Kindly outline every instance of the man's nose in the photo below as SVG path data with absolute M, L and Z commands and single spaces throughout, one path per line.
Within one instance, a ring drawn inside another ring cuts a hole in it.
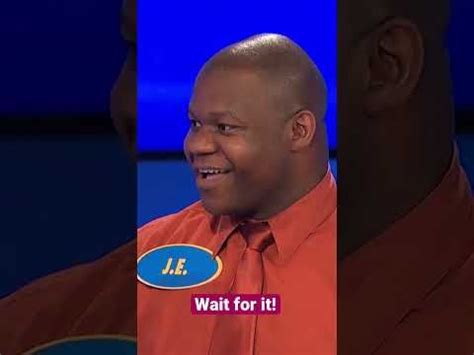
M 207 155 L 215 153 L 217 150 L 217 144 L 213 132 L 207 128 L 202 127 L 196 131 L 190 131 L 187 136 L 185 140 L 185 150 L 188 155 Z

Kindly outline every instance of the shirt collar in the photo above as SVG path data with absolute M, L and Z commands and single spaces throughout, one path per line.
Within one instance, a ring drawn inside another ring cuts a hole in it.
M 285 210 L 272 217 L 267 220 L 272 231 L 278 251 L 279 258 L 285 259 L 290 257 L 309 235 L 315 232 L 336 209 L 336 182 L 328 166 L 326 174 L 320 182 L 309 192 Z M 228 216 L 218 216 L 211 219 L 211 227 L 219 237 L 214 239 L 211 249 L 215 256 L 220 251 L 227 239 L 238 226 L 240 221 Z
M 308 193 L 301 198 L 288 208 L 268 220 L 270 226 L 275 240 L 279 256 L 283 259 L 289 258 L 309 235 L 313 234 L 328 218 L 336 209 L 336 199 L 337 197 L 335 180 L 331 172 L 329 167 L 322 180 Z
M 410 212 L 392 225 L 379 236 L 343 260 L 339 268 L 339 277 L 338 308 L 341 314 L 340 321 L 340 333 L 355 354 L 372 353 L 383 340 L 412 309 L 421 303 L 428 293 L 439 283 L 449 270 L 455 269 L 461 263 L 473 252 L 474 235 L 469 233 L 474 221 L 474 206 L 468 181 L 460 164 L 456 148 L 450 167 L 440 183 L 423 201 Z M 362 319 L 365 326 L 360 326 Z

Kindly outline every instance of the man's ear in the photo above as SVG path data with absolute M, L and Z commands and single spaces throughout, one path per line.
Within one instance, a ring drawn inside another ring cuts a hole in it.
M 296 152 L 308 147 L 312 144 L 314 138 L 316 133 L 316 129 L 320 129 L 319 125 L 317 124 L 317 120 L 314 114 L 308 110 L 301 110 L 294 115 L 289 121 L 290 127 L 290 132 L 291 150 Z
M 369 78 L 366 95 L 366 109 L 369 114 L 400 106 L 409 99 L 419 82 L 424 67 L 424 42 L 421 34 L 417 26 L 408 20 L 400 18 L 392 18 L 376 28 L 370 36 L 368 64 Z

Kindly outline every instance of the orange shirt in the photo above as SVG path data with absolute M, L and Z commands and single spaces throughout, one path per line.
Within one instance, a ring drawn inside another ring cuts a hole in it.
M 136 337 L 136 241 L 134 240 L 95 262 L 82 265 L 45 277 L 0 300 L 0 354 L 5 355 L 16 355 L 41 345 L 66 338 L 80 336 L 109 335 L 131 337 Z
M 297 354 L 336 355 L 336 184 L 330 171 L 315 188 L 286 210 L 268 220 L 275 242 L 263 252 L 265 288 L 264 293 L 280 294 L 281 299 L 281 315 L 258 316 L 255 341 L 255 354 Z M 178 243 L 189 243 L 207 248 L 220 257 L 223 264 L 222 273 L 212 282 L 191 289 L 175 290 L 161 290 L 139 283 L 138 290 L 138 339 L 139 353 L 144 355 L 155 354 L 207 354 L 209 348 L 216 316 L 191 315 L 191 294 L 228 293 L 242 254 L 246 247 L 244 239 L 236 227 L 237 223 L 227 216 L 215 217 L 206 212 L 199 202 L 176 214 L 155 220 L 139 230 L 138 239 L 138 252 L 139 256 L 159 246 Z
M 346 258 L 339 268 L 338 321 L 339 350 L 341 355 L 395 355 L 404 354 L 455 355 L 472 354 L 474 350 L 474 205 L 468 181 L 455 153 L 451 166 L 441 182 L 430 195 L 409 213 L 391 226 L 381 235 Z

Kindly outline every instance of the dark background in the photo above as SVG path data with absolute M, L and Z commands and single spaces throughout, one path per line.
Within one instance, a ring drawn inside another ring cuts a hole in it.
M 2 41 L 0 52 L 0 173 L 0 297 L 39 277 L 75 264 L 96 259 L 135 236 L 136 185 L 134 164 L 130 162 L 113 128 L 108 111 L 109 93 L 124 59 L 126 49 L 119 35 L 121 0 L 105 1 L 19 1 L 2 3 L 0 13 L 0 30 Z

